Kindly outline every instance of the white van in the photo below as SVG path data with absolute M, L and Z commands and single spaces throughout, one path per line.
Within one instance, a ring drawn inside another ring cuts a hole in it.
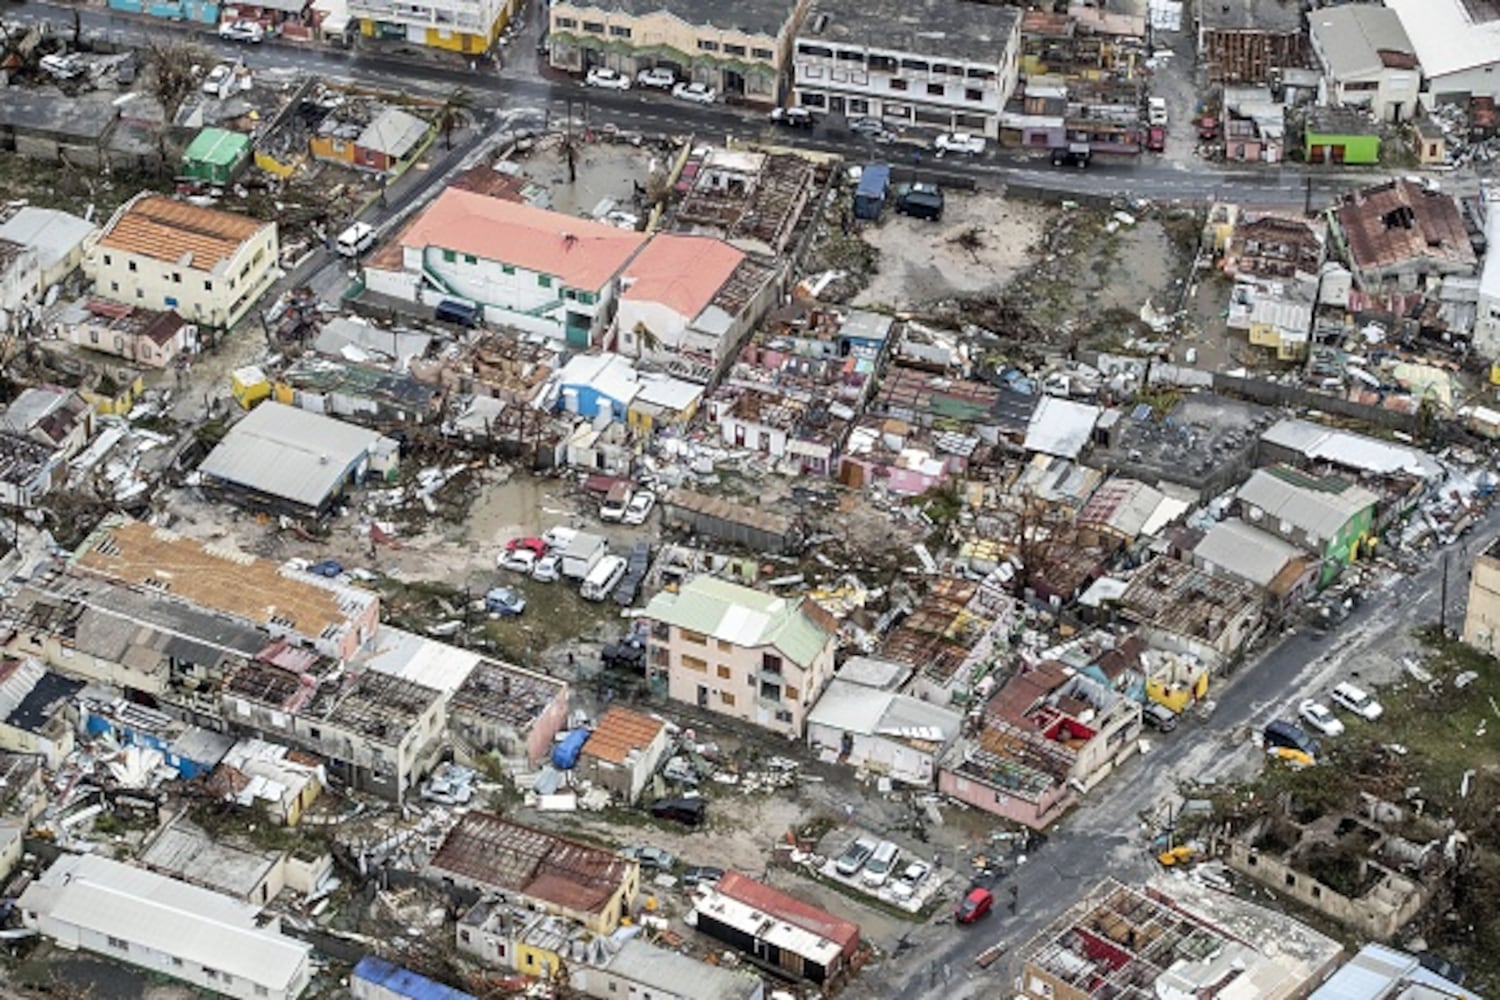
M 900 854 L 896 844 L 889 841 L 883 841 L 878 846 L 864 866 L 862 880 L 869 887 L 880 887 L 888 881 L 895 867 Z
M 581 587 L 581 595 L 584 599 L 594 601 L 604 601 L 619 583 L 627 568 L 627 562 L 623 557 L 611 555 L 603 558 L 590 570 Z
M 357 257 L 373 246 L 376 241 L 375 230 L 371 225 L 361 222 L 356 222 L 338 236 L 336 244 L 336 252 L 343 256 L 352 258 Z

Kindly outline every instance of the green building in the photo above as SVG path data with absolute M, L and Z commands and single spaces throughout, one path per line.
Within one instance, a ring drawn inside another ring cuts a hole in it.
M 181 174 L 185 177 L 219 185 L 231 183 L 248 161 L 251 151 L 250 138 L 243 134 L 208 126 L 200 132 L 183 154 Z
M 1304 133 L 1304 156 L 1307 163 L 1352 164 L 1378 164 L 1380 155 L 1380 137 L 1377 126 L 1372 122 L 1367 113 L 1359 109 L 1340 107 L 1315 107 L 1308 112 Z
M 1287 466 L 1275 466 L 1257 470 L 1236 494 L 1242 520 L 1291 543 L 1322 559 L 1319 586 L 1325 586 L 1359 555 L 1361 542 L 1371 533 L 1378 496 L 1368 489 L 1336 476 L 1314 476 Z

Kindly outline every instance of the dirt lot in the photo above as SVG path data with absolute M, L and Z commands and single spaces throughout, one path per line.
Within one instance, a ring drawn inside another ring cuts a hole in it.
M 1031 249 L 1048 226 L 1055 210 L 1042 205 L 993 195 L 947 192 L 944 220 L 935 223 L 890 213 L 880 225 L 863 231 L 864 238 L 879 252 L 879 264 L 868 285 L 853 301 L 857 305 L 899 310 L 935 300 L 992 291 L 1009 283 L 1012 277 L 1031 260 Z

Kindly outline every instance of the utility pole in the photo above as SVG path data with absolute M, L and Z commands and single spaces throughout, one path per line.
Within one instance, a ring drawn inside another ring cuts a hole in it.
M 1440 637 L 1447 638 L 1446 624 L 1446 614 L 1448 598 L 1448 577 L 1450 553 L 1445 552 L 1443 557 L 1440 598 Z

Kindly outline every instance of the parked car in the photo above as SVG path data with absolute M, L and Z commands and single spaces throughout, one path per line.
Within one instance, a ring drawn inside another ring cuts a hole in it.
M 49 54 L 41 57 L 38 64 L 41 69 L 56 79 L 63 80 L 74 79 L 83 75 L 87 72 L 87 66 L 74 54 Z M 216 93 L 217 89 L 210 91 L 205 83 L 205 92 Z
M 793 128 L 810 129 L 815 126 L 815 116 L 811 110 L 801 107 L 778 107 L 770 112 L 769 119 L 772 124 Z
M 634 491 L 628 483 L 618 482 L 611 486 L 604 499 L 601 503 L 599 515 L 601 520 L 608 522 L 618 522 L 622 521 L 633 497 Z
M 636 81 L 639 85 L 656 89 L 671 90 L 677 83 L 675 74 L 671 69 L 664 67 L 653 67 L 641 71 L 637 74 Z
M 228 86 L 233 74 L 233 67 L 228 64 L 221 64 L 214 67 L 204 80 L 201 88 L 204 93 L 216 96 L 222 96 Z
M 1168 121 L 1167 105 L 1165 99 L 1160 97 L 1151 97 L 1148 101 L 1148 123 L 1152 125 L 1166 125 Z
M 860 880 L 869 887 L 878 888 L 886 883 L 894 870 L 900 855 L 898 846 L 890 841 L 881 841 L 865 865 Z
M 1263 732 L 1264 742 L 1268 749 L 1282 748 L 1298 751 L 1315 760 L 1321 750 L 1318 742 L 1297 726 L 1282 720 L 1274 720 L 1266 726 Z
M 552 553 L 562 553 L 579 533 L 575 528 L 559 525 L 546 530 L 541 537 L 548 551 Z
M 1337 705 L 1355 714 L 1368 721 L 1375 721 L 1383 715 L 1383 706 L 1372 696 L 1352 683 L 1344 682 L 1337 685 L 1330 694 L 1330 699 Z
M 525 549 L 530 551 L 539 558 L 547 553 L 549 547 L 545 539 L 534 536 L 511 538 L 506 544 L 505 550 L 508 554 L 519 549 Z
M 499 568 L 529 575 L 533 572 L 538 562 L 538 558 L 535 552 L 528 548 L 518 548 L 501 555 L 498 564 Z
M 919 861 L 913 861 L 908 864 L 890 884 L 890 892 L 893 897 L 899 900 L 907 900 L 913 897 L 917 890 L 930 873 L 931 869 L 927 863 Z
M 669 871 L 675 866 L 676 860 L 675 856 L 667 850 L 651 846 L 632 846 L 620 850 L 619 854 L 624 857 L 637 860 L 643 868 L 649 868 L 659 871 Z
M 1054 149 L 1051 154 L 1051 162 L 1053 166 L 1075 166 L 1081 169 L 1087 167 L 1091 160 L 1091 148 L 1086 144 L 1074 143 L 1064 148 Z
M 876 849 L 877 844 L 873 841 L 860 837 L 851 842 L 835 862 L 835 869 L 841 876 L 852 877 L 859 873 Z
M 706 818 L 706 802 L 701 798 L 664 798 L 653 801 L 649 807 L 649 812 L 654 818 L 674 821 L 692 827 L 700 826 Z
M 606 89 L 625 90 L 630 89 L 631 83 L 629 77 L 615 70 L 603 67 L 597 67 L 588 71 L 584 81 L 586 86 Z
M 934 148 L 940 152 L 960 153 L 975 156 L 982 154 L 986 147 L 986 138 L 969 133 L 943 133 L 938 136 L 934 142 Z
M 649 568 L 650 558 L 650 543 L 640 542 L 635 544 L 627 555 L 625 572 L 616 586 L 612 595 L 615 602 L 622 607 L 629 607 L 634 604 Z
M 878 142 L 889 142 L 895 140 L 895 133 L 887 127 L 881 119 L 870 117 L 861 117 L 848 120 L 848 128 L 856 134 L 873 139 Z
M 1324 705 L 1311 699 L 1300 702 L 1298 709 L 1298 715 L 1309 727 L 1324 736 L 1333 737 L 1344 733 L 1344 724 Z
M 632 495 L 623 513 L 623 523 L 630 525 L 641 525 L 645 523 L 654 507 L 656 500 L 655 494 L 648 490 L 639 490 Z
M 687 886 L 710 885 L 715 884 L 721 880 L 725 874 L 725 869 L 713 866 L 692 866 L 685 869 L 681 876 L 682 883 Z
M 540 582 L 553 582 L 559 579 L 561 575 L 562 556 L 558 553 L 550 553 L 536 561 L 531 571 L 532 578 Z
M 674 85 L 671 92 L 674 98 L 695 103 L 706 104 L 713 104 L 717 98 L 717 93 L 714 88 L 700 82 L 685 82 Z
M 941 189 L 936 185 L 918 182 L 910 184 L 898 194 L 896 201 L 896 213 L 912 217 L 934 221 L 940 221 L 944 210 L 945 200 Z
M 313 564 L 307 568 L 307 572 L 319 576 L 332 579 L 342 576 L 345 568 L 338 561 L 331 559 L 326 559 Z
M 220 38 L 224 40 L 245 42 L 253 44 L 263 42 L 265 35 L 265 28 L 257 22 L 244 20 L 238 20 L 233 22 L 220 25 L 218 32 Z
M 993 907 L 994 901 L 994 896 L 989 890 L 981 887 L 975 887 L 970 889 L 955 911 L 955 921 L 960 924 L 971 924 L 977 921 L 989 913 Z
M 1167 733 L 1175 730 L 1179 721 L 1178 714 L 1159 702 L 1148 700 L 1142 709 L 1142 718 L 1145 723 L 1160 732 Z
M 484 599 L 485 608 L 488 612 L 500 615 L 505 617 L 518 616 L 524 612 L 526 605 L 525 599 L 509 587 L 495 587 L 486 593 Z
M 1165 150 L 1166 131 L 1164 126 L 1154 125 L 1148 129 L 1146 145 L 1147 151 L 1159 153 Z

